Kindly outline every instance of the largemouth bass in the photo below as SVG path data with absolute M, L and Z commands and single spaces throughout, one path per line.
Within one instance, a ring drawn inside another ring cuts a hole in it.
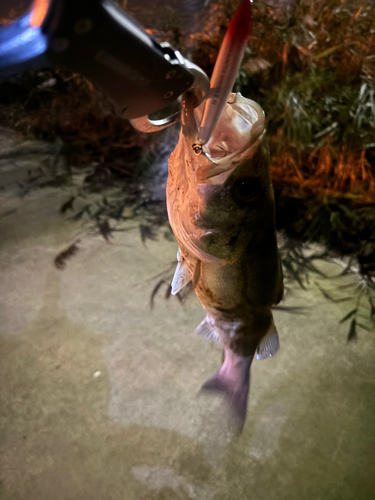
M 265 128 L 264 112 L 258 104 L 238 94 L 231 94 L 208 143 L 202 148 L 198 145 L 200 116 L 194 109 L 194 96 L 186 94 L 183 101 L 181 121 L 182 127 L 178 144 L 170 156 L 167 189 L 167 205 L 169 221 L 179 245 L 178 262 L 172 285 L 173 295 L 191 281 L 196 294 L 206 313 L 206 317 L 196 330 L 199 335 L 221 341 L 224 351 L 224 361 L 219 371 L 203 385 L 203 389 L 222 392 L 226 397 L 236 422 L 237 430 L 241 430 L 245 421 L 250 380 L 250 366 L 255 355 L 259 358 L 271 357 L 278 350 L 279 343 L 270 308 L 281 300 L 283 292 L 282 270 L 278 253 L 274 219 L 275 205 L 269 166 L 269 152 L 264 140 Z

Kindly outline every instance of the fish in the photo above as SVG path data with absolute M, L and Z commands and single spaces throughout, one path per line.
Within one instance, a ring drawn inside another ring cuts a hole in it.
M 202 105 L 194 110 L 195 96 L 187 92 L 183 99 L 181 113 L 181 130 L 178 142 L 169 159 L 167 187 L 167 207 L 169 222 L 179 246 L 177 267 L 172 282 L 172 294 L 176 294 L 190 282 L 206 314 L 205 318 L 196 329 L 196 334 L 221 342 L 223 349 L 223 362 L 219 371 L 202 386 L 202 391 L 214 391 L 224 395 L 236 432 L 241 432 L 246 419 L 250 381 L 250 367 L 254 358 L 263 359 L 273 356 L 279 348 L 279 340 L 271 309 L 283 297 L 283 275 L 277 244 L 275 225 L 275 204 L 270 171 L 270 157 L 265 135 L 265 115 L 260 105 L 238 93 L 231 93 L 207 144 L 197 148 L 202 113 Z

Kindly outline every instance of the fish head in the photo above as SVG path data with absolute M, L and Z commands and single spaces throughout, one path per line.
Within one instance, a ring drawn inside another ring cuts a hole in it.
M 182 111 L 182 128 L 179 141 L 169 160 L 169 172 L 167 188 L 167 206 L 170 223 L 182 251 L 186 250 L 191 255 L 204 262 L 227 263 L 235 262 L 248 244 L 259 239 L 267 227 L 274 227 L 274 201 L 269 166 L 269 152 L 264 139 L 265 131 L 265 117 L 262 108 L 256 103 L 238 94 L 231 94 L 209 142 L 201 150 L 196 146 L 199 142 L 199 132 L 198 128 L 200 109 L 194 111 L 193 99 L 190 95 L 185 98 Z

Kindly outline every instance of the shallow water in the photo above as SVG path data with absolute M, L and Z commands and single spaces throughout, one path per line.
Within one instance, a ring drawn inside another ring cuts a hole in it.
M 305 291 L 293 284 L 283 304 L 306 307 L 303 315 L 274 312 L 282 347 L 275 358 L 253 363 L 249 411 L 243 434 L 237 439 L 228 433 L 220 399 L 196 396 L 201 385 L 220 366 L 221 348 L 195 336 L 194 329 L 204 316 L 201 307 L 192 294 L 182 308 L 176 299 L 165 300 L 160 292 L 152 311 L 148 304 L 159 273 L 175 260 L 177 245 L 165 239 L 161 230 L 159 240 L 142 245 L 138 229 L 116 233 L 109 244 L 98 235 L 82 238 L 78 254 L 68 262 L 65 270 L 57 270 L 52 263 L 57 253 L 82 234 L 80 226 L 59 213 L 60 206 L 70 195 L 69 188 L 33 190 L 22 199 L 17 192 L 16 177 L 21 182 L 27 170 L 48 155 L 48 148 L 42 152 L 0 160 L 0 170 L 4 189 L 0 191 L 0 265 L 1 269 L 0 350 L 0 498 L 4 500 L 132 499 L 255 500 L 333 500 L 368 500 L 375 497 L 375 371 L 374 366 L 375 336 L 364 331 L 357 342 L 346 344 L 346 327 L 337 323 L 348 310 L 347 304 L 326 302 L 316 285 L 314 275 Z M 2 151 L 15 143 L 2 132 Z M 322 267 L 334 275 L 339 265 L 325 263 Z

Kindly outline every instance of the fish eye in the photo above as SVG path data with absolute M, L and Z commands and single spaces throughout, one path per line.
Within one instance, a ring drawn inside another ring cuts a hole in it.
M 233 187 L 233 194 L 236 200 L 247 203 L 255 199 L 262 190 L 262 186 L 260 180 L 256 177 L 245 177 L 236 180 Z

